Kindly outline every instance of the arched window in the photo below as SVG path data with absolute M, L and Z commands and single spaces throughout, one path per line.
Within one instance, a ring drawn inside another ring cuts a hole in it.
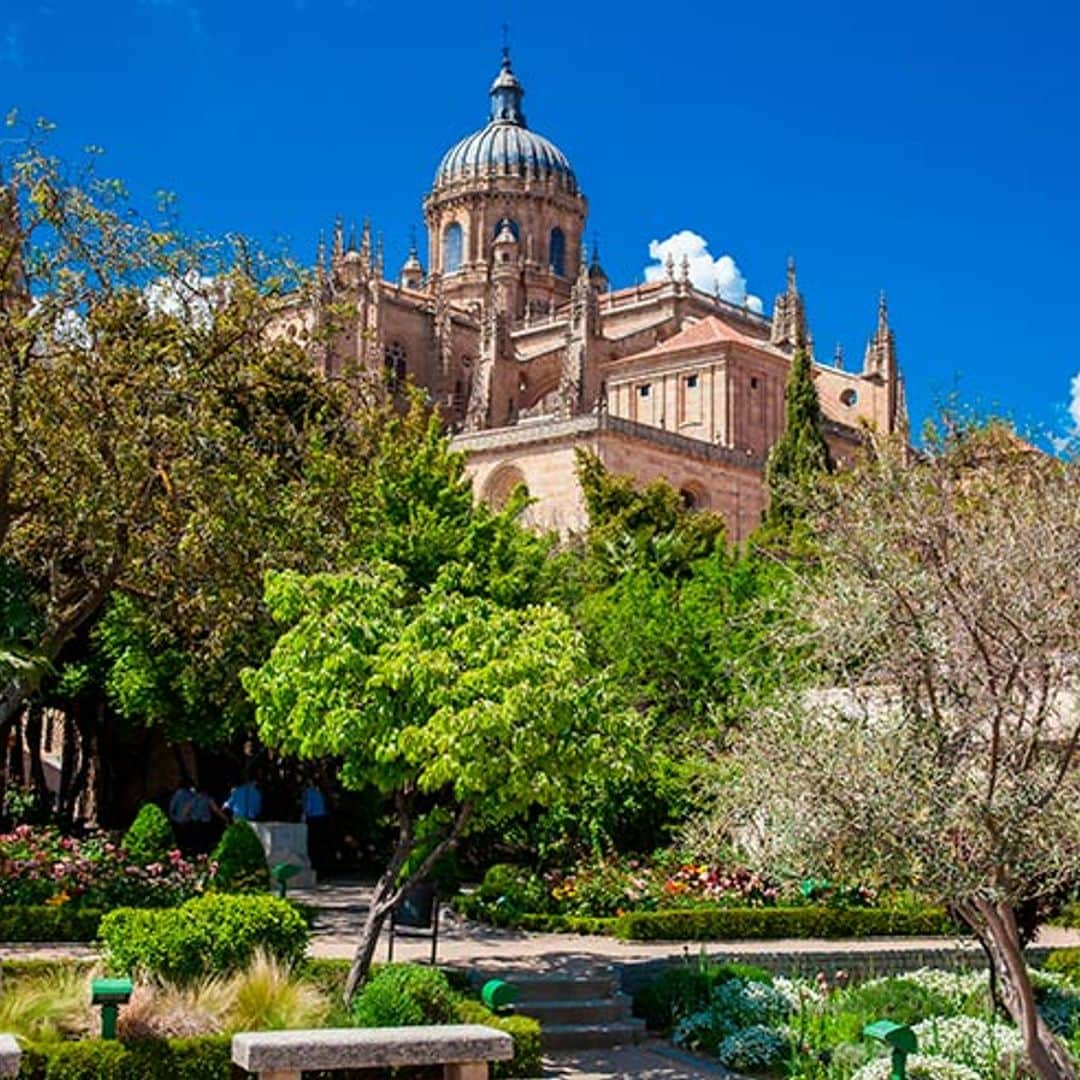
M 461 267 L 463 251 L 463 231 L 461 225 L 453 221 L 444 231 L 443 238 L 443 272 L 456 272 Z
M 384 355 L 384 363 L 387 382 L 391 387 L 396 389 L 404 383 L 407 371 L 407 354 L 404 345 L 399 341 L 394 341 L 387 345 Z
M 549 241 L 549 263 L 552 270 L 557 276 L 565 276 L 565 237 L 563 231 L 557 227 L 551 230 Z

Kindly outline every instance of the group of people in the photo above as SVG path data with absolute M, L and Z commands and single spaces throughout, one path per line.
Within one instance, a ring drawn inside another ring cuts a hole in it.
M 232 787 L 224 803 L 219 806 L 205 786 L 183 781 L 171 797 L 168 807 L 168 815 L 181 851 L 192 854 L 205 854 L 211 851 L 222 827 L 236 820 L 258 821 L 263 813 L 263 794 L 257 782 L 250 778 Z M 330 818 L 328 801 L 319 784 L 311 777 L 302 790 L 299 801 L 300 819 L 308 825 L 308 851 L 314 866 L 325 865 L 330 841 Z

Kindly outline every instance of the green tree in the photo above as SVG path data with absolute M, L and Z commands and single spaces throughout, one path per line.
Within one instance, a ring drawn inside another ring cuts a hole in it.
M 724 546 L 726 524 L 719 514 L 688 510 L 679 494 L 667 482 L 659 481 L 638 488 L 631 478 L 610 472 L 595 454 L 579 450 L 576 454 L 576 472 L 582 491 L 589 522 L 586 536 L 587 570 L 590 583 L 610 582 L 631 567 L 650 566 L 669 576 L 685 573 L 694 561 Z
M 803 519 L 808 489 L 818 478 L 832 470 L 832 461 L 823 430 L 823 421 L 820 402 L 813 378 L 812 362 L 805 343 L 799 343 L 792 358 L 785 391 L 785 426 L 782 434 L 770 451 L 766 465 L 766 484 L 769 495 L 767 524 L 775 530 L 791 528 Z
M 630 719 L 607 708 L 605 684 L 589 664 L 584 642 L 564 613 L 547 604 L 508 609 L 485 597 L 445 588 L 441 580 L 417 595 L 399 568 L 382 566 L 347 574 L 269 576 L 266 600 L 284 630 L 266 664 L 244 674 L 244 684 L 255 703 L 260 734 L 267 744 L 299 757 L 339 756 L 341 782 L 354 789 L 372 783 L 392 801 L 399 828 L 395 850 L 375 889 L 347 983 L 346 996 L 350 1000 L 367 973 L 380 929 L 391 908 L 470 830 L 499 825 L 537 805 L 546 805 L 573 790 L 590 771 L 626 769 L 635 729 Z M 401 872 L 417 844 L 418 822 L 442 814 L 447 829 L 406 876 Z
M 10 721 L 66 646 L 117 591 L 138 597 L 150 613 L 170 617 L 211 660 L 227 652 L 235 629 L 221 614 L 236 591 L 257 595 L 263 567 L 253 553 L 284 550 L 265 543 L 266 535 L 285 536 L 279 496 L 304 479 L 315 447 L 351 438 L 345 389 L 311 377 L 309 360 L 283 336 L 267 332 L 283 315 L 298 283 L 287 267 L 265 259 L 239 240 L 221 244 L 185 239 L 166 210 L 153 222 L 133 212 L 119 183 L 86 170 L 72 177 L 33 143 L 7 166 L 10 183 L 0 190 L 0 409 L 0 556 L 29 583 L 32 614 L 20 652 L 32 662 L 4 666 L 0 691 L 0 730 Z
M 797 608 L 801 621 L 776 633 L 776 647 L 805 649 L 807 668 L 742 734 L 738 752 L 742 782 L 726 789 L 720 832 L 757 844 L 756 857 L 794 874 L 876 878 L 911 886 L 933 902 L 947 904 L 967 923 L 987 952 L 1000 997 L 1021 1032 L 1032 1070 L 1044 1080 L 1075 1080 L 1076 1066 L 1039 1014 L 1023 951 L 1039 920 L 1080 876 L 1079 770 L 1080 722 L 1076 693 L 1080 671 L 1080 465 L 1043 456 L 998 423 L 981 429 L 949 431 L 914 462 L 901 441 L 882 441 L 860 467 L 825 484 L 813 508 L 820 570 L 800 583 Z

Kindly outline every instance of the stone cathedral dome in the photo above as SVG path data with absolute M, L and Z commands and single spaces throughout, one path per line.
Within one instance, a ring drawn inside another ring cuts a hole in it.
M 489 123 L 482 129 L 462 139 L 445 154 L 436 172 L 435 187 L 439 188 L 464 179 L 495 177 L 519 177 L 525 179 L 553 180 L 559 189 L 569 194 L 577 194 L 577 182 L 568 159 L 553 143 L 528 128 L 521 106 L 524 90 L 512 70 L 508 49 L 504 51 L 501 68 L 490 89 L 491 107 Z

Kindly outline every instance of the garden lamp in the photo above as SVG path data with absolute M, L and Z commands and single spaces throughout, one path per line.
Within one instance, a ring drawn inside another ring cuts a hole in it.
M 275 884 L 276 893 L 279 898 L 285 898 L 287 883 L 290 879 L 300 873 L 302 868 L 298 865 L 286 862 L 281 862 L 274 865 L 270 872 Z
M 892 1066 L 889 1080 L 906 1080 L 906 1060 L 908 1055 L 917 1052 L 917 1038 L 911 1027 L 886 1020 L 879 1020 L 864 1027 L 864 1036 L 881 1041 L 892 1048 Z
M 501 979 L 492 979 L 485 982 L 481 990 L 481 998 L 484 1004 L 493 1012 L 498 1014 L 508 1011 L 514 1004 L 518 996 L 518 988 Z
M 93 978 L 91 984 L 91 1004 L 101 1006 L 101 1039 L 116 1039 L 118 1007 L 129 1002 L 133 988 L 132 980 L 128 978 Z

